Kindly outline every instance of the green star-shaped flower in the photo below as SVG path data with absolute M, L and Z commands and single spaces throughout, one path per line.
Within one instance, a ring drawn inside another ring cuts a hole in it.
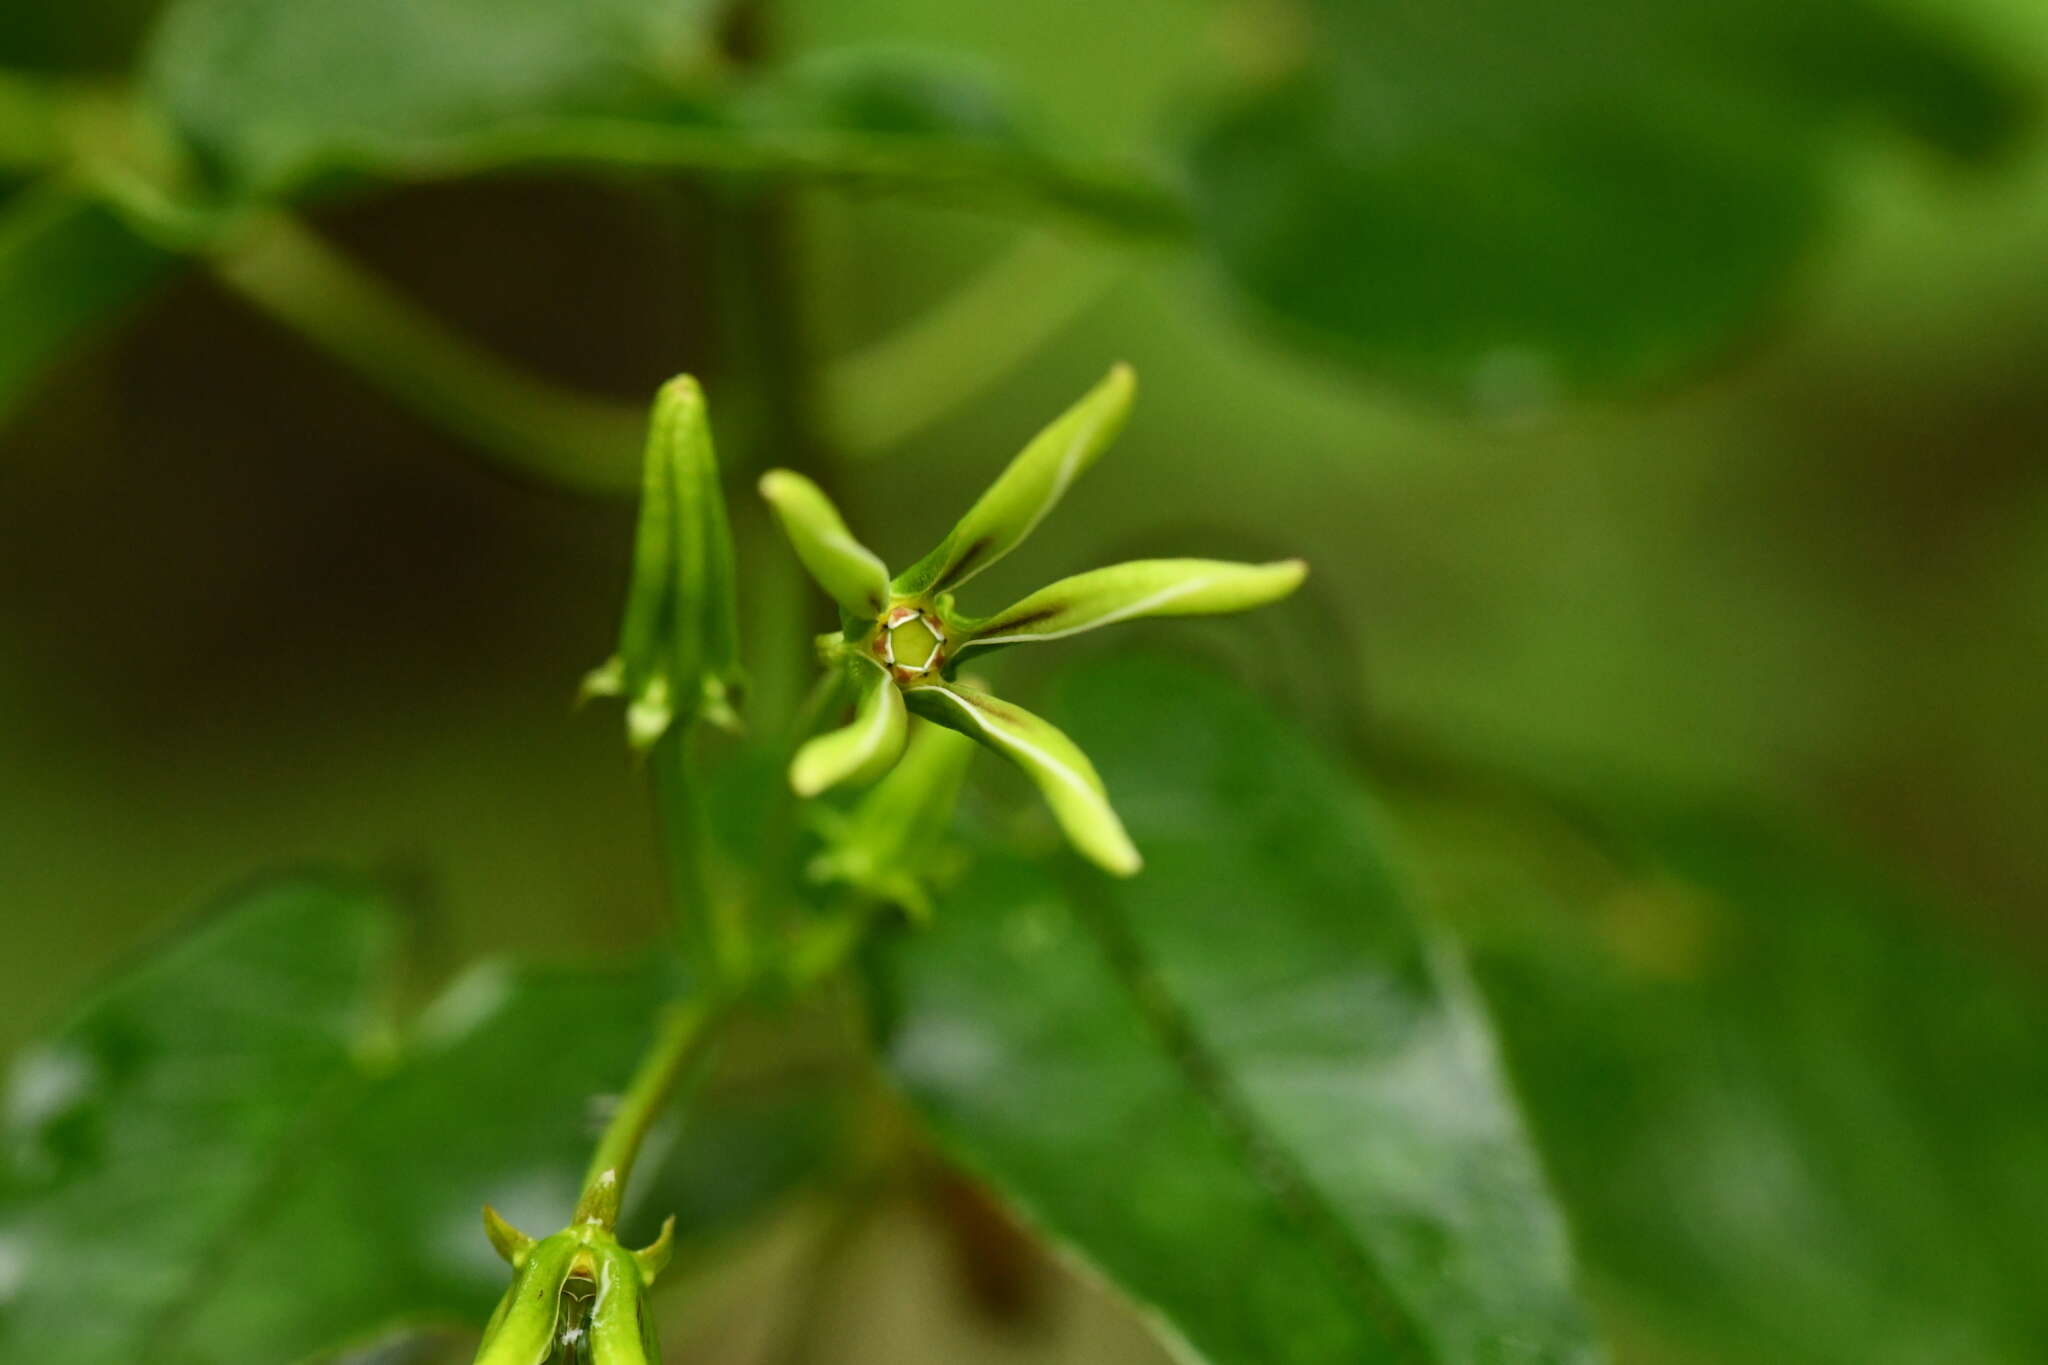
M 1134 561 L 1061 579 L 989 617 L 961 612 L 952 591 L 1018 547 L 1114 438 L 1128 412 L 1136 384 L 1131 370 L 1122 365 L 1035 438 L 932 551 L 893 578 L 882 560 L 856 540 L 822 490 L 799 474 L 779 469 L 764 476 L 760 485 L 809 573 L 840 606 L 844 631 L 823 641 L 829 665 L 847 670 L 857 700 L 851 724 L 806 742 L 792 764 L 791 780 L 798 793 L 810 796 L 841 783 L 873 781 L 893 766 L 904 749 L 908 711 L 960 732 L 1017 765 L 1036 783 L 1072 844 L 1092 861 L 1121 876 L 1137 872 L 1141 861 L 1088 758 L 1062 731 L 1021 708 L 957 679 L 960 662 L 999 647 L 1061 639 L 1102 626 L 1142 617 L 1239 612 L 1280 599 L 1298 587 L 1307 569 L 1299 559 L 1258 566 L 1194 559 Z

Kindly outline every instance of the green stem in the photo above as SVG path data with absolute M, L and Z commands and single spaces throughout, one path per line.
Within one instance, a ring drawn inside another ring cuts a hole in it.
M 695 789 L 697 777 L 688 749 L 688 726 L 675 726 L 658 741 L 650 757 L 654 801 L 658 818 L 670 905 L 679 936 L 682 959 L 693 972 L 692 987 L 701 987 L 722 974 L 716 969 L 720 959 L 710 908 L 711 894 L 708 867 L 709 838 L 705 817 Z
M 873 456 L 902 442 L 1007 375 L 1099 299 L 1118 276 L 1117 264 L 1107 254 L 1081 252 L 1073 244 L 1046 234 L 1033 234 L 947 299 L 894 332 L 825 366 L 819 385 L 837 451 L 853 457 Z
M 710 874 L 712 839 L 701 795 L 705 782 L 692 748 L 691 726 L 676 726 L 658 742 L 652 756 L 654 795 L 659 818 L 672 908 L 680 935 L 683 960 L 693 973 L 692 987 L 737 983 L 750 972 L 752 947 L 742 904 L 733 897 L 719 897 Z
M 670 1005 L 593 1155 L 573 1219 L 577 1223 L 596 1221 L 608 1230 L 615 1227 L 624 1192 L 646 1136 L 670 1100 L 684 1074 L 704 1056 L 716 1033 L 714 1026 L 728 1013 L 730 997 L 707 995 Z
M 446 179 L 533 169 L 714 172 L 923 192 L 1006 211 L 1047 210 L 1099 229 L 1128 236 L 1174 239 L 1187 233 L 1187 207 L 1172 191 L 1121 168 L 1067 163 L 1000 146 L 933 136 L 877 134 L 842 130 L 753 128 L 597 118 L 539 120 L 401 158 L 380 154 L 377 164 L 362 168 L 387 178 Z
M 478 348 L 287 216 L 275 213 L 255 220 L 234 236 L 213 264 L 217 277 L 242 297 L 448 430 L 470 441 L 519 473 L 588 494 L 628 493 L 637 486 L 646 415 L 639 407 L 591 397 L 530 375 Z

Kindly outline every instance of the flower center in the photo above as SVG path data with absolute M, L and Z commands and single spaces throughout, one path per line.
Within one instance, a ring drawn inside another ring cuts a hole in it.
M 906 681 L 935 672 L 944 664 L 946 635 L 937 619 L 915 608 L 900 606 L 891 610 L 883 620 L 876 642 L 877 653 L 898 681 Z

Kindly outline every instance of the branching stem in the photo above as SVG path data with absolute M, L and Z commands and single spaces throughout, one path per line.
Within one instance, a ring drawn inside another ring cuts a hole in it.
M 286 214 L 277 213 L 249 221 L 214 258 L 214 273 L 238 295 L 351 367 L 372 383 L 502 461 L 517 473 L 588 494 L 628 493 L 637 486 L 646 413 L 639 407 L 582 394 L 527 373 L 474 345 Z
M 683 1076 L 702 1060 L 715 1039 L 717 1025 L 729 1012 L 736 998 L 716 992 L 671 1003 L 592 1156 L 573 1220 L 578 1223 L 595 1220 L 608 1230 L 616 1226 L 620 1205 L 635 1162 L 648 1133 L 669 1102 Z

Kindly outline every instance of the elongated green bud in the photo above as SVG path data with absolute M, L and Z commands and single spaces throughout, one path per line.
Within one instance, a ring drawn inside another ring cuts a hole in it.
M 617 655 L 585 678 L 583 695 L 625 697 L 629 742 L 637 749 L 649 748 L 673 724 L 705 718 L 722 725 L 737 724 L 731 701 L 741 682 L 738 654 L 734 554 L 703 395 L 696 381 L 685 374 L 663 386 L 654 402 L 646 451 L 632 569 Z

